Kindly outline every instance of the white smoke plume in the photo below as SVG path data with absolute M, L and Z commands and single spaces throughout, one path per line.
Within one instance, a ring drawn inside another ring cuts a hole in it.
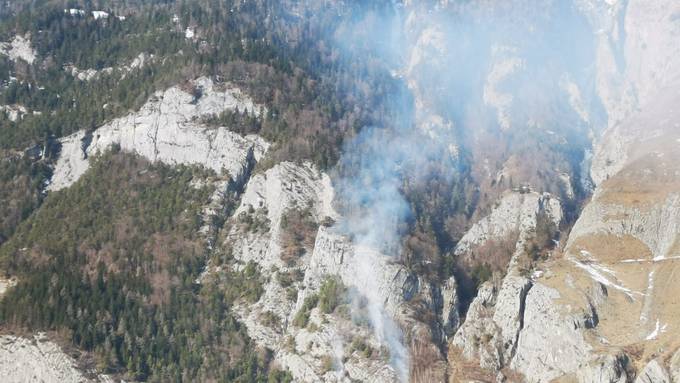
M 536 136 L 562 135 L 565 140 L 582 140 L 586 133 L 604 121 L 602 106 L 597 99 L 592 64 L 594 60 L 594 38 L 585 16 L 571 2 L 551 1 L 541 3 L 519 0 L 507 2 L 465 1 L 425 1 L 419 2 L 395 2 L 366 12 L 355 22 L 336 32 L 338 44 L 355 57 L 381 62 L 396 84 L 392 93 L 383 101 L 389 114 L 383 126 L 364 127 L 356 137 L 345 145 L 336 184 L 346 220 L 340 227 L 353 238 L 358 253 L 357 276 L 360 280 L 359 294 L 367 300 L 371 324 L 377 338 L 389 348 L 392 364 L 404 382 L 408 379 L 409 356 L 402 332 L 384 307 L 376 277 L 376 267 L 387 257 L 399 257 L 401 242 L 412 214 L 409 204 L 402 192 L 405 184 L 437 176 L 455 182 L 462 163 L 474 161 L 463 151 L 489 136 L 504 137 L 513 146 L 512 139 L 531 130 Z M 576 165 L 583 153 L 580 141 L 573 145 Z M 573 154 L 564 149 L 566 157 Z

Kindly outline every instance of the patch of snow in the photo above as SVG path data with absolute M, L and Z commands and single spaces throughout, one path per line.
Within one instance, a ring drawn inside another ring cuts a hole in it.
M 187 39 L 191 39 L 193 38 L 195 34 L 194 30 L 188 27 L 185 30 L 185 38 Z
M 659 334 L 661 328 L 660 327 L 660 322 L 658 319 L 656 322 L 655 329 L 644 339 L 647 340 L 652 340 L 656 339 Z
M 83 16 L 85 15 L 85 11 L 84 10 L 71 8 L 72 9 L 66 9 L 65 8 L 64 13 L 70 14 L 72 16 Z
M 646 323 L 649 317 L 651 312 L 653 311 L 652 306 L 654 295 L 654 284 L 655 270 L 651 270 L 648 275 L 646 294 L 645 300 L 642 309 L 640 316 L 640 321 L 644 324 Z
M 574 259 L 570 259 L 577 267 L 585 271 L 589 274 L 592 279 L 606 286 L 611 287 L 622 292 L 634 300 L 634 295 L 644 296 L 644 294 L 630 289 L 625 287 L 620 284 L 613 282 L 603 275 L 601 271 L 591 263 L 582 262 L 578 260 Z
M 109 17 L 109 13 L 108 13 L 104 11 L 92 11 L 92 16 L 93 16 L 95 20 L 102 19 L 106 19 Z
M 640 263 L 647 262 L 650 260 L 648 259 L 626 259 L 619 262 L 622 263 Z
M 676 260 L 680 259 L 680 256 L 673 256 L 669 257 L 663 256 L 659 256 L 652 259 L 643 259 L 645 258 L 637 259 L 626 259 L 619 262 L 622 263 L 656 263 L 665 261 L 669 261 Z

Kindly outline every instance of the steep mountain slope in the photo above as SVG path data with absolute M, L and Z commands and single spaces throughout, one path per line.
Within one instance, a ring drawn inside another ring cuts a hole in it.
M 677 4 L 630 2 L 579 2 L 597 32 L 597 91 L 607 112 L 609 126 L 597 143 L 592 163 L 592 174 L 597 186 L 561 248 L 540 265 L 529 289 L 520 289 L 509 297 L 482 289 L 470 309 L 468 320 L 476 324 L 479 308 L 520 299 L 520 330 L 506 363 L 494 363 L 493 352 L 486 351 L 479 364 L 492 378 L 504 365 L 511 369 L 503 372 L 507 378 L 538 382 L 562 379 L 594 382 L 635 381 L 670 381 L 668 370 L 672 356 L 678 352 L 677 333 L 677 288 L 674 277 L 678 218 L 675 214 L 678 185 L 677 153 L 678 117 L 676 110 L 678 66 L 673 63 L 677 56 Z M 476 340 L 469 337 L 466 321 L 456 336 L 466 339 L 452 344 L 466 348 Z M 497 346 L 492 339 L 482 341 L 484 351 Z M 500 285 L 505 286 L 514 281 L 510 272 Z M 454 381 L 467 375 L 465 371 L 458 370 L 459 375 L 451 374 Z M 522 378 L 515 378 L 511 370 L 522 373 Z
M 10 380 L 80 381 L 395 382 L 677 382 L 680 378 L 680 282 L 680 111 L 676 106 L 680 91 L 680 6 L 671 0 L 476 1 L 290 1 L 100 2 L 97 9 L 54 0 L 28 7 L 14 4 L 0 10 L 0 240 L 0 375 Z

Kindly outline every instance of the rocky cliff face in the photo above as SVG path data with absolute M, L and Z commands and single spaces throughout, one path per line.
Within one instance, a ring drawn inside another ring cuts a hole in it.
M 107 383 L 112 381 L 107 375 L 98 375 L 92 371 L 83 371 L 74 358 L 64 352 L 57 344 L 52 341 L 42 332 L 31 337 L 21 337 L 9 335 L 0 336 L 0 374 L 5 382 L 50 382 Z
M 245 182 L 246 174 L 253 163 L 261 158 L 269 144 L 255 135 L 243 137 L 223 127 L 211 128 L 202 124 L 199 119 L 230 110 L 248 111 L 256 115 L 264 110 L 262 106 L 256 105 L 237 88 L 215 84 L 209 78 L 200 78 L 190 84 L 198 93 L 192 94 L 178 86 L 154 94 L 140 110 L 112 121 L 92 132 L 81 131 L 60 140 L 62 147 L 48 190 L 59 190 L 75 182 L 88 168 L 88 157 L 106 150 L 115 144 L 122 150 L 136 153 L 151 160 L 172 164 L 201 165 L 240 183 Z
M 318 293 L 324 281 L 331 277 L 339 277 L 346 286 L 353 287 L 354 264 L 351 260 L 355 253 L 349 241 L 323 225 L 312 235 L 317 236 L 312 248 L 306 248 L 292 261 L 284 259 L 282 235 L 286 229 L 287 217 L 292 211 L 304 211 L 316 223 L 339 217 L 332 207 L 333 191 L 329 178 L 310 164 L 281 163 L 262 173 L 254 175 L 248 182 L 238 207 L 228 223 L 233 225 L 224 240 L 224 245 L 232 249 L 234 257 L 241 266 L 250 262 L 258 265 L 266 280 L 262 297 L 253 304 L 243 303 L 237 310 L 248 330 L 249 335 L 260 345 L 274 350 L 276 362 L 291 371 L 297 382 L 328 381 L 396 381 L 397 376 L 383 353 L 378 351 L 381 346 L 367 327 L 338 312 L 325 313 L 317 307 L 310 310 L 308 323 L 296 323 L 295 318 L 304 307 L 307 298 Z M 384 294 L 392 296 L 395 310 L 403 299 L 404 272 L 398 267 L 385 264 L 382 268 L 385 284 Z M 376 351 L 371 357 L 349 346 L 359 340 Z M 246 227 L 240 224 L 248 215 L 259 221 L 262 225 Z M 209 267 L 203 278 L 218 276 L 221 271 L 219 267 Z M 290 275 L 298 276 L 292 281 L 284 281 Z M 273 321 L 262 320 L 265 316 L 277 318 Z
M 576 3 L 594 29 L 596 40 L 597 94 L 607 113 L 608 127 L 595 146 L 591 175 L 597 186 L 590 201 L 584 208 L 562 248 L 558 248 L 530 279 L 518 281 L 511 264 L 507 276 L 500 282 L 483 286 L 470 307 L 465 321 L 451 343 L 461 351 L 451 352 L 453 378 L 467 375 L 454 365 L 462 365 L 471 359 L 491 376 L 501 373 L 508 379 L 542 382 L 568 378 L 583 382 L 670 381 L 671 358 L 678 351 L 676 302 L 677 284 L 672 277 L 677 267 L 678 204 L 678 115 L 674 106 L 678 89 L 677 41 L 676 4 L 657 2 L 583 2 Z M 483 220 L 467 233 L 474 241 L 463 239 L 462 244 L 494 238 L 501 238 L 507 232 L 491 227 Z M 498 315 L 515 321 L 498 322 Z M 507 306 L 511 315 L 503 314 L 503 306 Z
M 540 276 L 541 271 L 534 271 L 528 259 L 529 243 L 535 238 L 538 225 L 542 216 L 549 219 L 541 225 L 549 225 L 552 231 L 549 236 L 554 237 L 562 219 L 560 202 L 552 196 L 535 193 L 510 192 L 505 194 L 491 213 L 474 225 L 460 241 L 455 251 L 457 257 L 466 257 L 488 242 L 511 235 L 515 243 L 515 248 L 507 268 L 507 274 L 502 281 L 490 281 L 483 284 L 468 309 L 465 320 L 453 337 L 449 354 L 452 365 L 460 364 L 465 360 L 478 360 L 478 367 L 490 375 L 497 374 L 512 364 L 522 363 L 526 333 L 526 329 L 534 325 L 543 326 L 550 323 L 545 320 L 551 313 L 545 311 L 550 309 L 542 300 L 551 293 L 540 286 L 534 286 L 534 279 Z M 454 368 L 454 375 L 459 374 L 456 378 L 471 377 L 475 371 Z M 546 327 L 548 334 L 555 329 Z M 536 305 L 542 308 L 535 312 Z

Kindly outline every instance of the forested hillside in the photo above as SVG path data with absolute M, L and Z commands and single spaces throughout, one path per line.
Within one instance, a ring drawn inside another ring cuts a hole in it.
M 205 188 L 186 188 L 189 183 L 209 176 L 204 170 L 153 165 L 134 156 L 111 152 L 99 158 L 89 173 L 68 191 L 51 194 L 37 213 L 20 225 L 16 234 L 2 248 L 3 270 L 17 277 L 20 282 L 1 301 L 0 316 L 4 329 L 19 330 L 23 328 L 52 329 L 70 334 L 74 345 L 94 352 L 98 371 L 110 373 L 122 372 L 131 379 L 161 381 L 219 380 L 224 381 L 267 381 L 268 355 L 256 352 L 243 329 L 235 320 L 229 310 L 235 298 L 258 299 L 259 274 L 254 266 L 243 271 L 231 273 L 223 280 L 201 286 L 193 284 L 204 266 L 204 247 L 197 235 L 200 224 L 200 209 L 212 191 Z M 273 371 L 268 375 L 276 380 L 286 378 Z

